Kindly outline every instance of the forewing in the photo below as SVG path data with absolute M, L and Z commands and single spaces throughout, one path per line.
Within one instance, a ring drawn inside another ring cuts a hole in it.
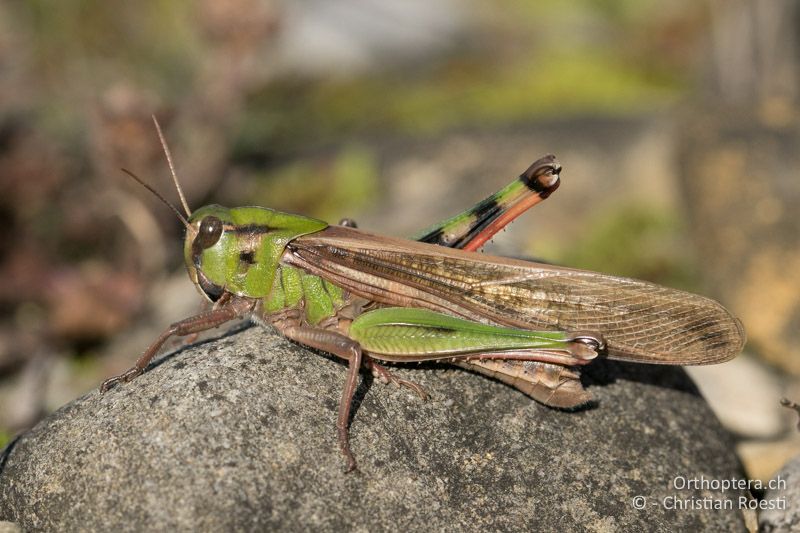
M 485 322 L 528 329 L 599 332 L 607 339 L 609 357 L 622 360 L 669 364 L 710 364 L 730 359 L 740 352 L 744 341 L 744 331 L 739 321 L 719 303 L 704 297 L 637 280 L 492 256 L 374 235 L 347 228 L 330 227 L 320 232 L 302 237 L 290 242 L 283 260 L 326 278 L 359 295 L 385 304 L 427 308 Z

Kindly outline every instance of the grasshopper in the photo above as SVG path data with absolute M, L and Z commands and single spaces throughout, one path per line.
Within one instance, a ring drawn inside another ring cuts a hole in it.
M 563 408 L 578 407 L 593 398 L 581 385 L 578 369 L 601 356 L 624 361 L 664 364 L 709 364 L 727 361 L 740 352 L 746 337 L 741 323 L 717 301 L 638 280 L 477 253 L 478 248 L 512 220 L 550 195 L 559 186 L 561 166 L 552 155 L 539 159 L 509 185 L 463 213 L 425 230 L 412 241 L 362 232 L 349 223 L 334 226 L 315 219 L 259 207 L 228 208 L 213 204 L 191 211 L 180 186 L 163 133 L 153 117 L 185 215 L 137 176 L 127 172 L 174 211 L 185 227 L 184 255 L 190 279 L 212 306 L 210 310 L 172 324 L 150 346 L 129 370 L 102 383 L 101 392 L 139 376 L 169 337 L 196 334 L 242 317 L 274 328 L 293 341 L 334 354 L 349 363 L 336 423 L 339 446 L 351 471 L 357 466 L 347 437 L 352 403 L 362 367 L 385 382 L 393 382 L 427 397 L 421 386 L 393 375 L 381 362 L 446 361 L 498 379 L 515 387 L 543 404 Z

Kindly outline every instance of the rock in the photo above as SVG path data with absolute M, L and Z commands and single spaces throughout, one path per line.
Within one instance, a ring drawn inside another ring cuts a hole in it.
M 752 439 L 737 441 L 736 452 L 742 463 L 746 473 L 750 479 L 767 481 L 779 472 L 784 465 L 797 455 L 800 448 L 800 435 L 791 433 L 779 439 L 765 440 Z
M 772 479 L 762 501 L 765 507 L 759 515 L 759 530 L 768 533 L 773 533 L 797 531 L 800 526 L 800 456 L 796 456 L 783 467 Z
M 741 438 L 758 439 L 774 439 L 780 437 L 786 430 L 786 409 L 779 404 L 784 387 L 779 376 L 762 361 L 747 354 L 743 354 L 725 364 L 688 367 L 686 370 L 725 427 Z
M 22 531 L 16 524 L 9 522 L 0 522 L 0 533 L 21 533 Z
M 0 459 L 0 520 L 14 521 L 25 530 L 280 530 L 284 531 L 361 529 L 502 530 L 745 530 L 737 502 L 740 492 L 688 489 L 685 480 L 744 478 L 727 435 L 682 369 L 600 362 L 590 366 L 584 380 L 597 399 L 596 406 L 572 413 L 544 407 L 508 386 L 446 365 L 427 365 L 398 368 L 397 373 L 424 386 L 432 398 L 425 403 L 405 390 L 363 378 L 349 435 L 360 470 L 347 475 L 336 443 L 335 418 L 345 374 L 345 366 L 259 328 L 250 328 L 164 356 L 142 376 L 101 396 L 96 389 L 65 406 L 13 443 Z M 732 510 L 668 509 L 671 499 L 686 500 L 734 501 Z

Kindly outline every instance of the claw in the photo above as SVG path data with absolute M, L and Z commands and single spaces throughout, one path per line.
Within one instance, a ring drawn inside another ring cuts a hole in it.
M 407 388 L 411 390 L 419 396 L 422 401 L 427 401 L 429 397 L 424 388 L 417 383 L 399 378 L 393 376 L 393 380 L 398 386 L 402 386 Z
M 103 393 L 107 392 L 109 389 L 119 383 L 126 383 L 130 381 L 142 373 L 143 370 L 136 367 L 132 367 L 123 373 L 117 376 L 108 379 L 103 382 L 100 387 L 100 392 Z
M 113 377 L 106 380 L 101 384 L 100 388 L 100 392 L 101 394 L 106 392 L 113 386 L 119 382 L 121 380 L 117 377 Z
M 369 364 L 374 375 L 384 383 L 394 383 L 399 386 L 405 387 L 411 390 L 416 394 L 424 401 L 428 400 L 429 396 L 425 391 L 423 387 L 416 383 L 398 377 L 393 374 L 386 368 L 372 360 Z

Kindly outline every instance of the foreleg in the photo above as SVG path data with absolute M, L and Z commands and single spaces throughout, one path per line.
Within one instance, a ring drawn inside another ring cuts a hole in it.
M 172 336 L 182 336 L 189 335 L 212 329 L 232 320 L 246 316 L 252 309 L 254 304 L 251 300 L 240 298 L 232 298 L 227 301 L 226 305 L 182 320 L 173 324 L 159 336 L 139 358 L 133 366 L 122 374 L 115 376 L 104 381 L 100 388 L 100 392 L 105 392 L 118 383 L 130 381 L 142 373 L 153 358 L 159 351 L 165 342 Z

